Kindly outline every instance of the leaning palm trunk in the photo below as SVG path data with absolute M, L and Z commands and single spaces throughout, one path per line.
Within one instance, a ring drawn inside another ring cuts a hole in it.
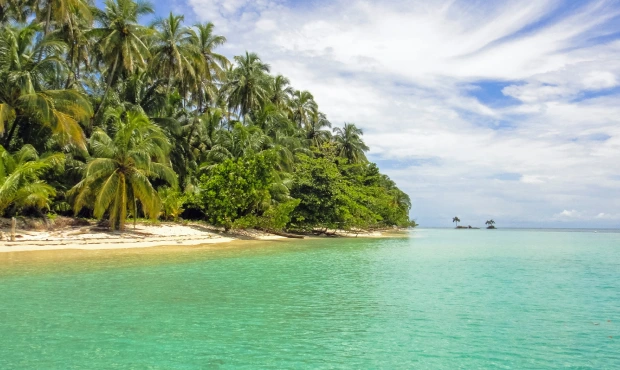
M 96 117 L 100 112 L 105 103 L 106 98 L 113 81 L 113 77 L 115 73 L 117 66 L 119 57 L 117 53 L 109 78 L 106 85 L 106 88 L 103 95 L 102 100 L 95 114 Z

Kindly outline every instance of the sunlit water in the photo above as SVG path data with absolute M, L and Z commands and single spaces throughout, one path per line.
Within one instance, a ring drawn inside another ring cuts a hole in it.
M 545 368 L 620 369 L 620 233 L 504 230 L 419 230 L 401 239 L 341 239 L 258 243 L 215 250 L 202 248 L 120 252 L 113 251 L 0 256 L 0 369 L 203 369 L 309 368 L 394 369 L 422 368 L 435 369 L 541 369 Z

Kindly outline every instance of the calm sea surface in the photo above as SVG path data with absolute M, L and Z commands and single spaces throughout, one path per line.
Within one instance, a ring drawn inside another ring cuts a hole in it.
M 407 369 L 411 368 L 434 369 L 620 369 L 620 233 L 529 230 L 460 230 L 418 229 L 399 239 L 350 239 L 271 242 L 227 246 L 219 250 L 206 248 L 68 252 L 0 255 L 0 369 L 255 369 L 259 368 L 282 369 Z

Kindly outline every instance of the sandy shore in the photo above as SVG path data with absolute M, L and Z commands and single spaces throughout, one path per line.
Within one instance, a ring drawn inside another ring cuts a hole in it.
M 224 234 L 216 230 L 197 224 L 186 225 L 166 223 L 155 225 L 138 224 L 134 230 L 133 225 L 128 225 L 127 230 L 122 233 L 109 231 L 90 226 L 80 227 L 68 227 L 51 231 L 41 231 L 17 230 L 17 237 L 15 242 L 6 241 L 8 235 L 5 230 L 5 240 L 0 241 L 0 253 L 5 252 L 36 251 L 68 249 L 92 250 L 141 248 L 167 246 L 188 246 L 210 244 L 226 243 L 236 240 L 262 240 L 283 239 L 283 237 L 256 231 L 242 231 L 231 234 Z
M 130 223 L 123 233 L 110 231 L 93 225 L 83 226 L 69 226 L 49 231 L 27 230 L 17 230 L 17 237 L 15 242 L 8 241 L 7 229 L 3 230 L 5 239 L 0 240 L 0 253 L 13 252 L 64 250 L 96 250 L 183 246 L 194 246 L 227 243 L 237 240 L 272 240 L 281 239 L 294 240 L 256 230 L 241 230 L 229 233 L 224 233 L 219 229 L 201 224 L 159 223 L 161 224 L 138 224 L 135 229 Z M 344 237 L 386 237 L 393 236 L 391 230 L 385 233 L 379 232 L 350 232 L 329 230 L 329 233 Z

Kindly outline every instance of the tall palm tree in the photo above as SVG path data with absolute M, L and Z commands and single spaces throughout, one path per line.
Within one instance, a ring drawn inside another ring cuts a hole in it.
M 66 55 L 67 71 L 67 77 L 65 87 L 66 89 L 73 85 L 79 85 L 82 68 L 82 64 L 86 68 L 90 67 L 91 41 L 87 34 L 88 30 L 92 27 L 93 20 L 93 16 L 85 17 L 78 12 L 70 12 L 67 17 L 66 21 L 60 24 L 53 33 L 53 38 L 58 38 L 66 43 L 68 47 Z
M 270 96 L 269 100 L 277 107 L 282 109 L 288 106 L 291 99 L 294 93 L 294 89 L 290 85 L 289 79 L 281 75 L 277 75 L 271 79 L 270 84 L 270 90 L 269 92 Z
M 331 122 L 328 121 L 325 114 L 318 111 L 314 111 L 311 115 L 307 126 L 306 127 L 306 139 L 309 145 L 318 148 L 325 143 L 330 141 L 331 137 L 331 132 L 323 128 L 331 128 Z
M 290 107 L 292 116 L 292 120 L 297 123 L 298 127 L 302 128 L 306 128 L 309 124 L 310 118 L 314 111 L 318 110 L 318 106 L 314 99 L 313 95 L 307 91 L 295 91 L 291 100 L 290 101 Z
M 268 101 L 260 107 L 255 110 L 251 118 L 245 122 L 249 125 L 257 125 L 266 135 L 273 137 L 277 131 L 286 131 L 290 133 L 291 131 L 296 129 L 288 118 L 285 112 L 284 112 L 271 102 Z
M 489 228 L 494 228 L 495 221 L 491 219 L 492 220 L 488 220 L 484 223 L 489 226 L 487 227 Z
M 343 128 L 334 128 L 333 131 L 335 133 L 334 138 L 336 146 L 336 151 L 338 155 L 347 159 L 351 163 L 355 163 L 366 162 L 367 160 L 364 152 L 369 150 L 368 146 L 362 140 L 363 131 L 355 126 L 355 124 L 345 123 Z
M 245 116 L 252 110 L 257 109 L 268 98 L 269 86 L 269 77 L 267 73 L 270 71 L 269 65 L 262 62 L 257 54 L 246 52 L 245 56 L 235 56 L 234 59 L 237 64 L 231 71 L 228 81 L 223 88 L 227 93 L 229 101 L 228 102 L 229 108 L 238 110 L 240 116 L 245 120 Z
M 61 153 L 52 154 L 40 158 L 32 145 L 25 145 L 20 150 L 13 154 L 6 151 L 4 147 L 0 146 L 0 215 L 4 214 L 8 207 L 13 206 L 17 210 L 32 207 L 38 210 L 49 209 L 51 203 L 51 199 L 56 195 L 56 190 L 51 186 L 39 178 L 50 170 L 63 168 L 65 156 Z
M 222 45 L 226 42 L 226 37 L 214 34 L 214 26 L 212 22 L 202 24 L 196 24 L 192 39 L 192 43 L 197 48 L 201 58 L 197 60 L 194 68 L 198 74 L 196 93 L 196 99 L 199 112 L 203 113 L 203 110 L 206 102 L 215 100 L 217 90 L 216 81 L 222 81 L 224 77 L 224 73 L 225 69 L 230 63 L 226 57 L 215 52 L 216 48 Z
M 109 90 L 117 76 L 118 71 L 130 73 L 137 69 L 146 67 L 146 59 L 150 54 L 144 40 L 150 32 L 147 28 L 138 23 L 138 18 L 143 15 L 153 13 L 153 9 L 150 3 L 144 1 L 122 0 L 105 0 L 105 11 L 97 9 L 95 13 L 95 19 L 101 26 L 90 31 L 89 35 L 98 40 L 96 45 L 103 61 L 108 68 L 106 87 L 100 104 L 97 110 L 96 115 L 100 112 L 104 104 Z
M 37 18 L 45 24 L 44 29 L 44 35 L 47 35 L 53 22 L 60 26 L 67 24 L 71 25 L 72 15 L 79 14 L 80 18 L 87 20 L 88 19 L 92 19 L 92 2 L 88 0 L 42 0 L 39 7 L 37 5 Z
M 151 62 L 151 67 L 157 71 L 156 73 L 162 75 L 167 81 L 167 89 L 170 90 L 174 80 L 178 80 L 181 85 L 183 85 L 183 79 L 186 75 L 191 78 L 195 77 L 194 60 L 200 56 L 197 49 L 192 41 L 194 38 L 193 32 L 183 26 L 184 16 L 170 13 L 168 17 L 158 19 L 153 25 L 156 30 L 153 41 L 152 50 L 153 58 Z
M 159 127 L 150 122 L 145 114 L 133 111 L 126 112 L 119 110 L 116 131 L 113 140 L 101 128 L 96 129 L 90 139 L 92 158 L 88 163 L 83 179 L 71 190 L 75 197 L 74 210 L 76 214 L 85 206 L 92 206 L 95 218 L 102 218 L 108 211 L 111 229 L 124 230 L 129 207 L 134 218 L 134 226 L 137 215 L 137 203 L 140 202 L 144 215 L 156 219 L 160 211 L 160 200 L 157 192 L 151 183 L 151 179 L 160 179 L 175 187 L 177 183 L 176 175 L 171 169 L 167 158 L 170 147 L 169 141 Z
M 61 144 L 75 144 L 84 148 L 85 138 L 79 122 L 85 123 L 92 116 L 92 109 L 86 98 L 76 90 L 52 88 L 61 84 L 58 78 L 59 72 L 65 68 L 65 64 L 58 56 L 64 52 L 66 44 L 47 38 L 33 42 L 41 27 L 35 24 L 22 28 L 5 27 L 0 36 L 0 133 L 4 133 L 4 147 L 10 146 L 17 129 L 29 127 L 34 124 L 49 129 Z M 27 142 L 32 139 L 33 128 L 20 134 L 20 139 Z
M 452 221 L 454 223 L 456 223 L 457 228 L 458 226 L 458 222 L 462 221 L 459 219 L 459 218 L 455 216 Z

